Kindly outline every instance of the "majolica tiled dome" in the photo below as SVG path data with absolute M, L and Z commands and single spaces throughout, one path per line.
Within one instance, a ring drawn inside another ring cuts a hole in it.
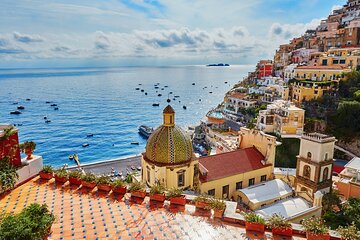
M 167 122 L 164 119 L 164 124 L 156 129 L 150 136 L 147 142 L 145 155 L 146 159 L 152 162 L 166 165 L 167 164 L 171 165 L 178 164 L 190 161 L 193 155 L 191 139 L 185 133 L 181 128 L 177 126 L 172 122 Z M 175 111 L 169 106 L 164 109 L 163 115 L 170 114 L 173 120 Z

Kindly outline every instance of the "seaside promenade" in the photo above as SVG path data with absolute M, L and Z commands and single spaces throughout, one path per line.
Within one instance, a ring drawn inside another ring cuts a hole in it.
M 138 155 L 125 158 L 120 158 L 102 161 L 100 161 L 92 163 L 81 164 L 81 167 L 87 172 L 92 172 L 96 174 L 110 174 L 113 168 L 117 172 L 121 173 L 122 171 L 123 176 L 126 176 L 127 171 L 132 172 L 131 167 L 132 165 L 136 168 L 141 165 L 141 156 L 139 153 Z M 72 170 L 77 168 L 77 166 L 70 166 L 66 169 L 68 169 Z

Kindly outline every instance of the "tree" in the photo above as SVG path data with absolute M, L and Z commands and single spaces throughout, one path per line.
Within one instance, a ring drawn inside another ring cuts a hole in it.
M 348 200 L 348 202 L 344 210 L 344 214 L 347 219 L 349 224 L 353 222 L 358 230 L 360 230 L 360 198 L 354 198 L 350 197 Z
M 334 211 L 334 208 L 337 207 L 341 212 L 342 208 L 340 196 L 340 195 L 339 191 L 335 190 L 333 190 L 330 192 L 325 194 L 322 201 L 323 209 L 324 212 Z

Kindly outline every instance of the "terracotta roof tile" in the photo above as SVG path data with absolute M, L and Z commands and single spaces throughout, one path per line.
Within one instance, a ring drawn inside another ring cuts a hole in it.
M 270 164 L 263 165 L 260 161 L 265 159 L 263 155 L 254 147 L 250 147 L 252 148 L 240 149 L 230 152 L 204 157 L 199 158 L 199 162 L 203 167 L 207 169 L 207 175 L 200 178 L 201 182 L 206 182 L 230 176 L 247 172 L 271 166 Z

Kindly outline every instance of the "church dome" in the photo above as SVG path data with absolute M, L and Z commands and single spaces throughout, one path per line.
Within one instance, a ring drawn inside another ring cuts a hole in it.
M 175 112 L 170 105 L 165 108 L 163 112 L 164 118 L 164 124 L 157 128 L 150 136 L 147 142 L 145 156 L 146 160 L 164 165 L 174 165 L 183 163 L 191 161 L 193 155 L 192 144 L 190 137 L 179 127 L 174 124 L 174 118 Z

